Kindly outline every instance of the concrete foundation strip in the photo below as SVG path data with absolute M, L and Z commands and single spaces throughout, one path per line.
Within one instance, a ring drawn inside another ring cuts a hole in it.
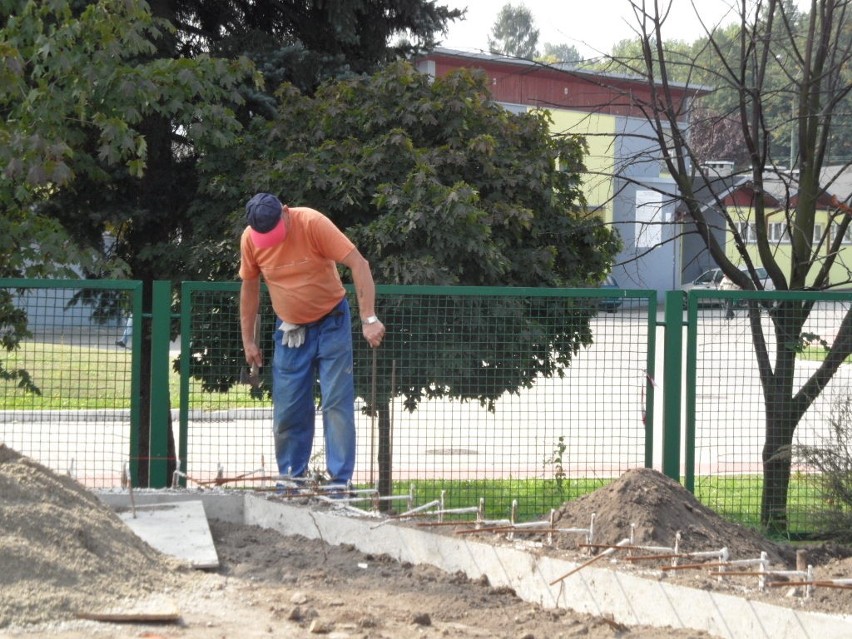
M 437 534 L 410 526 L 390 526 L 379 535 L 370 534 L 372 524 L 360 517 L 349 517 L 345 509 L 319 510 L 248 493 L 227 491 L 142 491 L 136 493 L 138 503 L 155 503 L 179 500 L 202 501 L 208 518 L 273 529 L 284 535 L 297 535 L 335 545 L 350 545 L 364 553 L 387 556 L 398 561 L 432 565 L 448 573 L 461 572 L 473 580 L 486 576 L 493 587 L 511 588 L 520 599 L 548 608 L 561 608 L 610 618 L 619 624 L 703 630 L 721 639 L 799 639 L 806 637 L 825 639 L 849 639 L 852 635 L 852 615 L 832 614 L 762 602 L 747 597 L 680 585 L 661 579 L 631 574 L 605 567 L 587 566 L 572 579 L 553 586 L 548 582 L 578 565 L 570 560 L 536 554 L 523 549 L 480 542 L 464 537 Z M 106 492 L 99 495 L 104 502 L 117 508 L 127 507 L 127 493 Z

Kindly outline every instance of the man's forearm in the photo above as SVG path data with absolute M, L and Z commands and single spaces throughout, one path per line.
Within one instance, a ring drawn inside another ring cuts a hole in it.
M 241 286 L 240 293 L 240 316 L 241 334 L 244 348 L 248 345 L 254 343 L 256 338 L 254 334 L 255 322 L 259 309 L 260 279 L 255 280 L 244 280 Z
M 369 264 L 365 261 L 363 266 L 353 270 L 352 274 L 358 303 L 359 314 L 362 320 L 370 316 L 375 315 L 375 286 L 369 266 Z

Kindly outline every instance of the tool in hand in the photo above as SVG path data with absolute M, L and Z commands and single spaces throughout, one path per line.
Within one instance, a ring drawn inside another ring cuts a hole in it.
M 255 364 L 252 364 L 247 374 L 244 368 L 240 376 L 240 382 L 249 384 L 256 389 L 260 386 L 260 367 Z M 261 326 L 261 315 L 258 313 L 255 320 L 254 333 L 253 338 L 256 343 L 260 334 Z

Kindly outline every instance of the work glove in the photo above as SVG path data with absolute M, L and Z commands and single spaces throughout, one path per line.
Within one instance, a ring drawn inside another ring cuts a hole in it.
M 302 325 L 294 324 L 284 321 L 282 321 L 278 329 L 283 333 L 282 344 L 292 348 L 298 348 L 305 342 L 305 327 Z

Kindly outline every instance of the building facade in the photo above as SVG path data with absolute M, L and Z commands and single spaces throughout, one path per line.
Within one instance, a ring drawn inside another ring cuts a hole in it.
M 659 295 L 681 286 L 683 262 L 675 222 L 678 199 L 677 187 L 666 172 L 654 131 L 646 119 L 644 107 L 652 101 L 650 87 L 640 78 L 581 71 L 565 65 L 548 65 L 495 55 L 466 53 L 447 49 L 437 49 L 415 61 L 419 70 L 436 78 L 463 68 L 480 70 L 486 75 L 493 99 L 511 112 L 548 109 L 553 122 L 553 134 L 579 134 L 586 138 L 589 151 L 583 180 L 588 212 L 598 216 L 617 230 L 623 242 L 623 249 L 612 272 L 621 287 L 657 290 Z M 681 101 L 684 118 L 688 117 L 690 103 L 701 92 L 674 85 L 675 99 Z

